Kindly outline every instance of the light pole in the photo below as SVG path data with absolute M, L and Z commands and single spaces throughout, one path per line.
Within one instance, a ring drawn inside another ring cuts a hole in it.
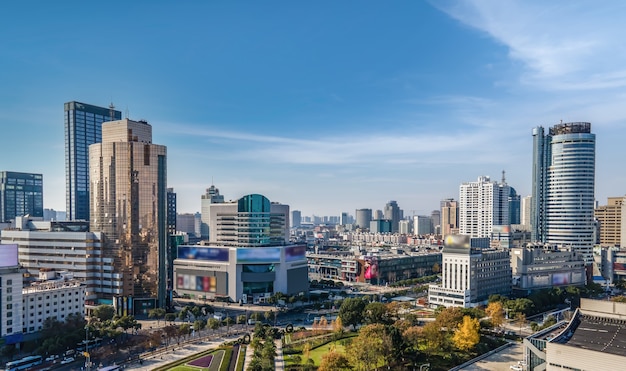
M 88 325 L 85 325 L 85 350 L 84 354 L 86 358 L 85 361 L 85 370 L 88 371 L 90 370 L 90 357 L 88 345 L 89 341 L 88 340 Z

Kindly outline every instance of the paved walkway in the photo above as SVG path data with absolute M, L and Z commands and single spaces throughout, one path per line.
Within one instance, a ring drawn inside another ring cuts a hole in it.
M 516 343 L 511 346 L 501 351 L 491 355 L 466 367 L 462 368 L 463 371 L 511 371 L 510 366 L 523 359 L 523 353 L 524 347 L 522 343 Z
M 275 359 L 275 371 L 284 371 L 284 361 L 283 357 L 282 340 L 275 340 L 276 347 L 276 351 L 277 355 Z

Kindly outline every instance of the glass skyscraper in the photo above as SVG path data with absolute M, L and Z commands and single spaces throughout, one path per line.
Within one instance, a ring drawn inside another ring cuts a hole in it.
M 593 260 L 592 252 L 594 239 L 595 144 L 595 134 L 591 134 L 591 124 L 584 122 L 563 123 L 553 126 L 546 135 L 542 127 L 538 127 L 533 130 L 533 190 L 531 210 L 532 239 L 558 246 L 570 247 L 582 254 L 589 265 Z
M 167 224 L 166 147 L 152 143 L 152 128 L 146 121 L 118 120 L 102 124 L 102 143 L 93 144 L 89 147 L 90 163 L 91 203 L 91 216 L 90 225 L 91 231 L 104 233 L 107 238 L 106 255 L 114 259 L 114 277 L 118 278 L 117 286 L 113 296 L 140 298 L 158 298 L 158 305 L 164 308 L 166 298 Z
M 90 213 L 89 208 L 89 145 L 101 142 L 101 127 L 103 122 L 121 119 L 121 112 L 114 110 L 112 106 L 107 108 L 71 101 L 64 104 L 65 138 L 66 197 L 66 220 L 89 220 Z
M 43 178 L 42 174 L 36 174 L 6 171 L 0 171 L 0 222 L 9 222 L 15 220 L 15 217 L 23 216 L 28 214 L 33 217 L 43 217 Z

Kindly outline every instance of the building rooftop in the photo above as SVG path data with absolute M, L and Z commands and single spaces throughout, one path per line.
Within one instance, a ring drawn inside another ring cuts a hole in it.
M 626 356 L 626 320 L 621 319 L 587 315 L 580 315 L 576 320 L 578 323 L 574 329 L 558 338 L 554 342 L 563 344 L 575 347 L 614 354 L 621 356 Z

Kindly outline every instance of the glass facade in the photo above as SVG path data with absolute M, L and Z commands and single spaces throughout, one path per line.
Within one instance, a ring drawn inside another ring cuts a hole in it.
M 73 101 L 64 104 L 65 138 L 66 200 L 67 220 L 89 220 L 89 145 L 101 142 L 101 127 L 103 122 L 121 119 L 121 112 L 110 108 L 104 108 Z
M 158 297 L 160 306 L 164 306 L 166 283 L 167 235 L 166 146 L 151 144 L 152 135 L 151 126 L 143 121 L 137 122 L 126 119 L 103 124 L 103 142 L 90 145 L 91 219 L 91 230 L 104 232 L 108 239 L 107 252 L 114 257 L 115 273 L 120 275 L 120 288 L 123 296 L 144 297 Z
M 43 178 L 42 174 L 21 173 L 19 172 L 1 171 L 0 174 L 0 222 L 9 222 L 20 216 L 29 215 L 33 217 L 43 217 Z

